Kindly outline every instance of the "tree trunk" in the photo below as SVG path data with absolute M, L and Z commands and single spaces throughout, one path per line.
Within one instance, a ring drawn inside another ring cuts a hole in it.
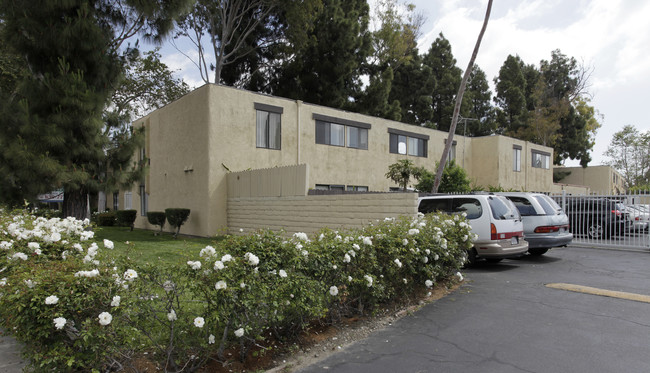
M 85 189 L 71 190 L 64 190 L 63 212 L 63 216 L 66 217 L 70 216 L 80 220 L 84 219 L 89 218 L 88 213 L 88 195 Z
M 457 124 L 465 87 L 470 75 L 485 31 L 487 26 L 491 10 L 493 0 L 489 0 L 482 28 L 480 32 L 471 58 L 460 85 L 456 98 L 455 106 L 453 114 L 452 121 L 447 140 L 436 174 L 435 180 L 431 192 L 433 193 L 437 193 L 441 180 L 444 168 L 445 168 L 448 154 L 453 142 L 453 139 Z

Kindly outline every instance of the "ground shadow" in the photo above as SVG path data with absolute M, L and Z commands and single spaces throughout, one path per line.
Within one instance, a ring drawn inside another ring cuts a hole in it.
M 533 256 L 528 254 L 520 257 L 512 259 L 520 262 L 535 263 L 541 264 L 550 263 L 556 262 L 561 260 L 561 258 L 553 256 L 552 252 L 544 255 Z
M 507 261 L 503 261 L 498 263 L 491 263 L 486 261 L 480 260 L 474 264 L 468 265 L 463 269 L 469 273 L 474 272 L 487 272 L 494 273 L 507 271 L 518 268 L 519 266 L 512 262 Z

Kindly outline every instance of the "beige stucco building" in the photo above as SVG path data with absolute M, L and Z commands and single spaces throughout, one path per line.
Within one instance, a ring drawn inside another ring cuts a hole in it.
M 191 216 L 181 232 L 188 234 L 207 236 L 225 232 L 228 225 L 227 214 L 228 183 L 225 176 L 230 172 L 306 164 L 307 189 L 336 189 L 366 191 L 388 191 L 398 186 L 385 177 L 389 165 L 403 159 L 411 159 L 415 165 L 434 171 L 436 161 L 440 159 L 448 133 L 427 128 L 277 97 L 212 84 L 208 84 L 134 122 L 135 127 L 145 126 L 146 144 L 141 155 L 149 159 L 148 174 L 143 182 L 115 195 L 113 207 L 139 209 L 136 227 L 149 228 L 145 211 L 160 211 L 172 207 L 191 208 Z M 465 168 L 475 185 L 491 186 L 530 191 L 549 191 L 552 184 L 552 148 L 503 136 L 471 137 L 456 136 L 451 153 L 457 164 Z
M 626 192 L 625 184 L 625 180 L 621 174 L 612 167 L 607 165 L 600 165 L 596 166 L 590 166 L 585 168 L 581 167 L 556 167 L 554 172 L 562 174 L 563 178 L 557 184 L 566 185 L 575 185 L 587 187 L 589 192 L 607 194 L 621 194 Z

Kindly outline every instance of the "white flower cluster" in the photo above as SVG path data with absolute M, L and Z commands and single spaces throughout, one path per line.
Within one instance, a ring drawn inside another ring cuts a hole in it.
M 195 270 L 199 270 L 201 267 L 201 262 L 199 261 L 187 261 L 187 263 L 191 268 L 191 269 Z
M 255 255 L 249 252 L 248 252 L 244 255 L 244 259 L 248 261 L 248 263 L 252 266 L 257 266 L 259 263 L 259 258 Z
M 216 256 L 216 251 L 214 247 L 208 245 L 200 251 L 199 256 L 207 259 Z
M 97 277 L 100 273 L 98 269 L 94 269 L 90 271 L 79 271 L 74 274 L 75 277 L 86 277 L 88 278 Z
M 308 236 L 306 233 L 302 232 L 296 232 L 298 233 L 294 233 L 293 237 L 294 237 L 299 240 L 302 241 L 308 242 L 309 240 Z
M 367 287 L 372 287 L 373 285 L 373 278 L 369 275 L 364 275 L 364 278 L 367 282 Z

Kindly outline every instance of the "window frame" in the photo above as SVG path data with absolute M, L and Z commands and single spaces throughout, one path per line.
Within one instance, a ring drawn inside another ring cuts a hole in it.
M 282 107 L 259 103 L 254 103 L 254 107 L 256 114 L 255 120 L 256 148 L 260 149 L 281 150 L 282 136 L 282 121 L 283 107 Z M 272 130 L 275 130 L 275 136 L 272 137 Z M 261 129 L 260 128 L 261 123 L 265 127 Z M 271 120 L 277 117 L 277 121 Z M 262 118 L 259 116 L 261 115 L 265 116 Z M 271 142 L 275 142 L 274 146 Z
M 428 148 L 429 136 L 412 132 L 405 131 L 392 128 L 388 128 L 389 138 L 389 153 L 393 154 L 397 154 L 410 156 L 428 158 Z M 417 151 L 412 151 L 411 146 L 416 143 Z M 402 150 L 399 144 L 404 144 L 404 149 Z
M 549 169 L 550 169 L 550 153 L 537 150 L 531 150 L 531 164 L 532 168 Z M 539 158 L 540 164 L 541 165 L 537 165 L 537 162 Z
M 522 147 L 518 145 L 513 145 L 513 172 L 521 172 L 521 161 Z
M 364 150 L 368 150 L 369 142 L 369 131 L 371 128 L 371 124 L 323 115 L 314 113 L 312 117 L 315 122 L 315 143 L 317 144 L 341 147 Z M 356 130 L 357 143 L 353 144 L 351 141 L 352 136 L 351 131 Z M 333 141 L 335 132 L 332 132 L 334 128 L 339 129 L 336 133 L 342 133 L 342 136 L 336 136 L 337 141 Z
M 124 192 L 124 210 L 128 210 L 132 209 L 132 193 L 130 192 Z
M 148 193 L 146 193 L 146 189 L 144 184 L 139 185 L 140 197 L 140 206 L 141 216 L 146 216 L 148 211 Z

